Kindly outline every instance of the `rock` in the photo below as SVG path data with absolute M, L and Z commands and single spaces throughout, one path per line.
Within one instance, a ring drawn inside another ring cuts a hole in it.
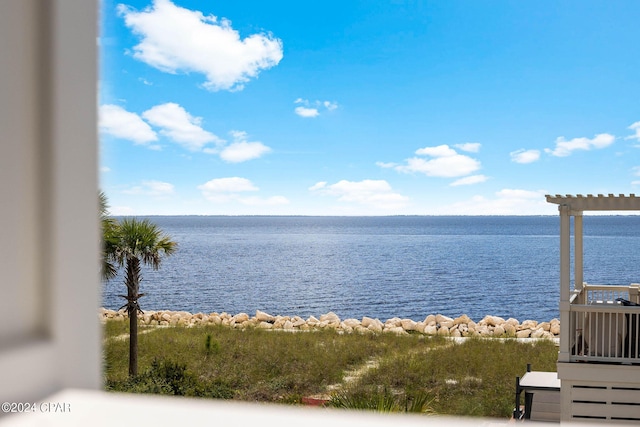
M 292 320 L 286 320 L 283 326 L 284 331 L 285 330 L 290 330 L 294 329 L 293 322 L 290 321 Z
M 468 331 L 470 334 L 474 334 L 477 330 L 478 327 L 476 323 L 472 321 L 467 324 Z
M 361 324 L 363 327 L 367 328 L 370 324 L 374 323 L 376 319 L 364 316 L 362 319 Z
M 531 334 L 531 330 L 529 329 L 525 329 L 516 332 L 516 337 L 519 338 L 528 338 Z
M 424 332 L 426 325 L 424 322 L 417 322 L 414 330 L 421 333 L 425 333 Z
M 276 317 L 273 323 L 275 329 L 276 328 L 281 329 L 287 321 L 291 320 L 287 317 L 277 316 L 279 317 Z
M 457 329 L 453 329 L 455 330 L 450 331 L 450 336 L 455 337 L 461 337 L 462 335 L 461 331 Z
M 402 321 L 400 318 L 396 317 L 392 318 L 391 318 L 385 321 L 384 326 L 385 324 L 385 328 L 392 327 L 401 327 L 402 325 Z
M 378 318 L 374 319 L 363 317 L 363 319 L 362 326 L 375 331 L 380 331 L 384 328 L 384 324 Z
M 307 325 L 312 326 L 314 326 L 321 322 L 316 318 L 317 317 L 311 316 L 306 320 Z
M 555 336 L 561 335 L 560 334 L 560 323 L 558 322 L 556 323 L 551 323 L 549 332 Z
M 505 323 L 505 319 L 501 318 L 502 317 L 487 315 L 479 322 L 490 326 L 494 326 L 501 325 Z
M 239 313 L 232 317 L 232 318 L 235 322 L 236 323 L 241 323 L 246 321 L 249 320 L 249 315 L 246 313 Z
M 453 318 L 448 317 L 440 314 L 437 314 L 435 317 L 436 322 L 438 323 L 449 322 L 453 322 Z
M 454 325 L 465 324 L 467 324 L 472 321 L 471 320 L 466 314 L 463 314 L 463 315 L 456 318 L 453 320 Z
M 297 316 L 295 316 L 292 320 L 293 326 L 296 327 L 300 327 L 304 325 L 306 325 L 306 321 L 303 319 Z
M 379 320 L 378 322 L 372 323 L 367 326 L 367 329 L 373 332 L 379 333 L 383 332 L 383 326 L 381 322 Z
M 272 323 L 261 321 L 257 326 L 258 328 L 263 329 L 271 329 L 274 327 Z
M 531 338 L 539 338 L 543 337 L 544 333 L 545 333 L 544 329 L 539 327 L 531 332 Z
M 538 324 L 538 327 L 543 329 L 543 330 L 548 332 L 550 329 L 550 323 L 548 322 L 543 322 Z
M 505 330 L 503 326 L 501 325 L 496 325 L 493 331 L 493 335 L 496 336 L 501 336 L 505 335 Z
M 537 328 L 538 324 L 538 322 L 533 320 L 524 320 L 520 326 L 521 331 L 522 330 L 527 329 L 533 329 Z
M 511 336 L 515 336 L 517 331 L 516 326 L 510 323 L 505 323 L 503 326 L 506 335 Z
M 519 322 L 517 319 L 513 318 L 510 318 L 505 321 L 505 324 L 508 324 L 513 326 L 516 328 L 518 327 L 520 323 Z
M 424 330 L 424 334 L 430 335 L 434 335 L 437 334 L 438 331 L 436 326 L 434 325 L 436 324 L 430 325 L 432 324 L 429 324 L 425 326 Z
M 345 326 L 351 328 L 355 328 L 355 327 L 360 325 L 361 324 L 359 320 L 351 318 L 350 319 L 346 319 L 341 323 Z
M 434 325 L 437 323 L 436 318 L 437 317 L 433 315 L 429 315 L 425 318 L 424 323 L 427 325 Z
M 330 312 L 326 314 L 320 316 L 320 322 L 327 322 L 327 324 L 331 323 L 335 323 L 339 324 L 340 323 L 340 319 L 334 312 Z
M 256 319 L 260 321 L 261 322 L 273 322 L 275 321 L 275 317 L 265 312 L 258 310 L 256 310 L 256 316 L 255 314 Z
M 488 325 L 484 324 L 478 324 L 475 330 L 480 336 L 488 336 L 490 335 L 490 331 Z
M 450 329 L 455 326 L 453 320 L 447 320 L 440 323 L 441 328 L 442 327 L 445 327 Z
M 401 327 L 402 327 L 404 331 L 415 331 L 416 329 L 417 322 L 414 321 L 410 319 L 405 319 L 401 320 Z

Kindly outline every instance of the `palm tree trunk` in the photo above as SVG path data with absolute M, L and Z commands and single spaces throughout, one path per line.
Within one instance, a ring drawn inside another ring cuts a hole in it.
M 138 300 L 140 276 L 140 260 L 136 257 L 131 257 L 127 259 L 126 270 L 126 284 L 128 291 L 128 313 L 130 322 L 129 359 L 129 376 L 133 377 L 137 376 L 138 368 L 137 364 L 138 354 L 138 321 L 137 316 L 139 309 Z

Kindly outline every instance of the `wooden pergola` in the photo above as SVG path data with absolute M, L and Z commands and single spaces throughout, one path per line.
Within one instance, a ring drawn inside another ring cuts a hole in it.
M 560 301 L 561 327 L 569 324 L 569 309 L 571 290 L 570 286 L 571 264 L 570 253 L 571 217 L 574 217 L 574 289 L 581 290 L 584 281 L 583 270 L 583 211 L 624 211 L 635 210 L 640 211 L 640 198 L 633 194 L 626 196 L 622 194 L 616 196 L 612 194 L 604 195 L 600 194 L 596 196 L 590 194 L 586 196 L 580 195 L 554 195 L 556 196 L 546 195 L 546 202 L 558 204 L 560 219 Z M 569 362 L 569 341 L 565 340 L 561 344 L 559 362 Z

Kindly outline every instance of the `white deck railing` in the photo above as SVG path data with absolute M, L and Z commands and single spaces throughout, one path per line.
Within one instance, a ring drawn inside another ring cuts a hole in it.
M 569 318 L 570 322 L 569 330 L 571 347 L 570 354 L 570 362 L 600 362 L 609 363 L 640 364 L 640 306 L 626 305 L 619 299 L 640 305 L 640 285 L 634 284 L 627 286 L 601 285 L 594 285 L 584 284 L 583 288 L 575 291 L 571 298 Z

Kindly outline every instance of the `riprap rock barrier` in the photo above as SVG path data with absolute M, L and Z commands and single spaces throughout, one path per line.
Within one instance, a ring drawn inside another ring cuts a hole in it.
M 342 320 L 332 311 L 318 317 L 312 316 L 305 319 L 299 316 L 290 316 L 274 315 L 258 310 L 253 317 L 246 313 L 230 314 L 225 312 L 219 313 L 191 313 L 184 311 L 146 311 L 138 315 L 140 322 L 145 325 L 154 326 L 178 326 L 191 327 L 199 325 L 220 325 L 236 328 L 257 328 L 290 331 L 306 331 L 322 329 L 331 329 L 344 333 L 388 333 L 401 334 L 418 333 L 428 335 L 439 335 L 453 337 L 503 337 L 526 338 L 558 338 L 560 333 L 560 321 L 556 319 L 540 322 L 533 320 L 519 321 L 513 318 L 506 319 L 496 316 L 488 315 L 476 323 L 466 315 L 453 318 L 439 314 L 426 316 L 423 321 L 394 317 L 383 322 L 377 318 L 364 317 L 361 319 L 349 318 Z M 102 308 L 98 316 L 104 321 L 110 319 L 123 320 L 129 317 L 124 309 L 118 311 Z

